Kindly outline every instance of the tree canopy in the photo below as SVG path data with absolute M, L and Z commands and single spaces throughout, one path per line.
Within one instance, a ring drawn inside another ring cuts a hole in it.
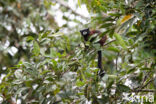
M 96 104 L 116 104 L 120 103 L 129 104 L 136 104 L 141 103 L 139 99 L 132 101 L 124 96 L 132 97 L 133 95 L 144 96 L 148 94 L 154 95 L 148 102 L 144 97 L 143 102 L 150 104 L 156 102 L 156 75 L 156 18 L 156 0 L 0 0 L 0 71 L 1 75 L 0 88 L 0 103 L 5 104 L 18 104 L 19 102 L 22 104 L 89 104 L 87 103 Z M 85 42 L 79 31 L 86 28 L 100 30 L 101 34 L 92 42 L 86 41 Z M 102 49 L 102 66 L 106 74 L 102 78 L 98 76 L 97 59 L 97 51 Z M 103 47 L 96 43 L 103 35 L 107 35 L 107 40 Z M 78 12 L 79 9 L 87 9 L 89 15 Z M 73 1 L 73 8 L 69 5 Z

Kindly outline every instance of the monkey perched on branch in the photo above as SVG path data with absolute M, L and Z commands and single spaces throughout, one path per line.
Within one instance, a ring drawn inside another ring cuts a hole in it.
M 98 30 L 89 30 L 89 28 L 81 30 L 80 29 L 81 34 L 84 38 L 85 41 L 88 41 L 91 36 L 97 33 L 99 35 L 102 33 Z M 103 46 L 107 39 L 107 36 L 105 35 L 99 40 L 98 44 L 99 42 L 101 46 Z M 96 37 L 92 38 L 94 39 L 90 39 L 91 43 Z
M 80 30 L 81 35 L 83 36 L 85 41 L 89 41 L 89 38 L 95 34 L 97 33 L 99 35 L 102 33 L 98 30 L 89 30 L 89 28 L 86 29 Z M 103 77 L 105 73 L 103 69 L 102 68 L 102 53 L 100 49 L 98 52 L 98 67 L 100 70 L 98 73 L 99 76 L 102 77 Z M 97 42 L 102 46 L 103 46 L 107 39 L 107 36 L 105 35 Z M 97 37 L 94 37 L 90 39 L 90 43 L 91 42 Z

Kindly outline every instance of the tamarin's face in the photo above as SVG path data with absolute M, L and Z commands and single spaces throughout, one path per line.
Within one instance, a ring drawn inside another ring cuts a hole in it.
M 89 28 L 81 30 L 80 31 L 83 36 L 87 36 L 91 33 L 90 32 Z
M 88 40 L 90 33 L 90 32 L 89 28 L 81 30 L 80 31 L 81 35 L 84 37 L 85 41 L 89 41 Z

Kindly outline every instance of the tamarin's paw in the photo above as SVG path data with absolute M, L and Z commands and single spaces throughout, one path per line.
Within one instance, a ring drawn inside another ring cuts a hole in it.
M 105 75 L 105 71 L 104 70 L 100 70 L 98 73 L 98 74 L 101 78 Z

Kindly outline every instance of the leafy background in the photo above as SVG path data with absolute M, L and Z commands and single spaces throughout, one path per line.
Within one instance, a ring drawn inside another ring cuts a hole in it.
M 58 1 L 50 0 L 0 0 L 0 71 L 1 75 L 0 96 L 2 104 L 14 104 L 18 103 L 25 104 L 64 104 L 68 103 L 73 104 L 89 103 L 96 104 L 103 104 L 107 103 L 112 104 L 122 103 L 131 104 L 138 104 L 138 101 L 131 102 L 127 99 L 125 99 L 125 96 L 139 95 L 141 96 L 149 94 L 155 95 L 156 83 L 156 67 L 155 63 L 156 57 L 156 30 L 155 32 L 156 17 L 155 0 L 77 0 L 73 7 L 69 6 L 70 2 L 74 2 L 71 0 L 56 0 Z M 107 41 L 103 47 L 101 47 L 97 44 L 84 41 L 79 32 L 80 30 L 88 27 L 92 29 L 99 29 L 102 33 L 97 39 L 105 35 L 108 37 Z M 98 69 L 97 66 L 97 52 L 100 48 L 102 50 L 103 60 L 103 67 L 106 73 L 102 79 L 97 76 Z M 76 9 L 85 9 L 85 5 L 90 15 L 88 15 L 77 12 Z M 156 96 L 154 96 L 154 101 L 155 103 Z M 85 45 L 89 48 L 86 50 Z M 150 102 L 146 102 L 147 104 L 151 104 Z

